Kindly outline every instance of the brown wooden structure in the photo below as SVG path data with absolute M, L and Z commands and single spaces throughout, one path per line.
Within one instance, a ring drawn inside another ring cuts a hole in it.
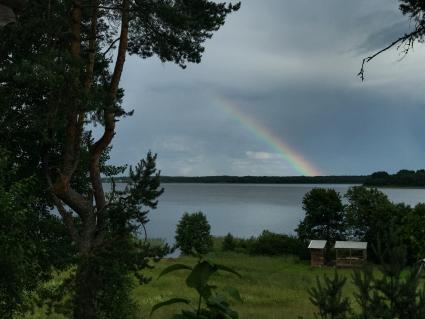
M 363 265 L 367 260 L 367 242 L 345 241 L 335 241 L 336 263 L 336 267 L 358 267 Z
M 317 267 L 324 266 L 325 264 L 325 249 L 327 241 L 325 240 L 311 240 L 309 244 L 308 249 L 310 250 L 311 258 L 311 266 L 313 267 Z

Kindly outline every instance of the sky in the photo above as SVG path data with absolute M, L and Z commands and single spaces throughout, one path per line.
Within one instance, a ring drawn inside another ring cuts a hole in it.
M 145 156 L 149 149 L 158 154 L 158 165 L 164 175 L 175 176 L 234 175 L 273 175 L 277 176 L 369 174 L 381 170 L 396 172 L 401 169 L 425 169 L 425 45 L 417 44 L 406 57 L 394 49 L 383 54 L 367 65 L 365 82 L 356 76 L 360 68 L 362 58 L 393 41 L 411 28 L 409 20 L 399 12 L 397 0 L 261 0 L 242 0 L 241 10 L 229 16 L 226 23 L 206 44 L 206 50 L 201 64 L 191 64 L 184 70 L 171 63 L 163 63 L 156 57 L 144 60 L 134 56 L 128 56 L 121 85 L 125 90 L 125 110 L 135 110 L 134 115 L 121 120 L 117 125 L 117 134 L 113 140 L 112 164 L 133 164 Z

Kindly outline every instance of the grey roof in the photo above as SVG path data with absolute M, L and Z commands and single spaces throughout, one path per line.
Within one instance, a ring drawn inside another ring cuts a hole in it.
M 309 245 L 308 248 L 309 249 L 324 249 L 326 245 L 327 240 L 311 240 Z
M 367 242 L 346 241 L 336 241 L 335 244 L 335 249 L 360 249 L 362 250 L 367 249 Z

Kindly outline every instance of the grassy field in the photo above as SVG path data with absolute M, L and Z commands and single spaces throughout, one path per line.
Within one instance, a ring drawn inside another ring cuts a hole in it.
M 291 257 L 272 257 L 250 256 L 234 253 L 217 253 L 210 256 L 212 260 L 235 269 L 242 275 L 242 279 L 226 273 L 215 276 L 212 282 L 220 287 L 233 286 L 239 290 L 243 300 L 243 304 L 234 303 L 234 308 L 238 310 L 240 318 L 251 319 L 276 319 L 297 318 L 302 315 L 305 319 L 313 318 L 314 308 L 309 300 L 307 289 L 315 284 L 316 276 L 320 276 L 325 273 L 332 274 L 334 270 L 329 268 L 313 269 L 305 262 L 301 262 Z M 174 297 L 183 296 L 191 296 L 194 301 L 195 294 L 184 286 L 184 281 L 187 274 L 184 270 L 163 277 L 158 280 L 154 279 L 149 285 L 137 287 L 134 292 L 134 296 L 139 302 L 143 313 L 148 314 L 152 306 L 158 302 Z M 182 262 L 193 265 L 197 260 L 187 257 L 183 257 L 176 260 L 164 260 L 159 263 L 157 268 L 150 272 L 155 279 L 160 271 L 167 266 L 177 262 Z M 152 318 L 161 319 L 170 318 L 172 313 L 176 312 L 177 308 L 170 307 L 159 310 Z M 346 294 L 351 294 L 352 286 L 347 284 Z M 352 271 L 344 270 L 343 274 L 349 275 Z
M 236 270 L 242 275 L 242 279 L 227 273 L 221 273 L 214 276 L 212 282 L 220 287 L 232 286 L 239 290 L 243 300 L 243 304 L 233 303 L 234 308 L 239 312 L 241 319 L 292 319 L 301 316 L 305 319 L 312 319 L 315 309 L 309 300 L 308 288 L 314 286 L 316 278 L 326 273 L 332 276 L 334 269 L 330 268 L 311 268 L 307 262 L 301 261 L 294 257 L 277 257 L 251 256 L 244 254 L 220 252 L 218 248 L 207 257 L 218 263 L 231 267 Z M 157 303 L 173 297 L 185 297 L 195 301 L 195 292 L 187 288 L 184 283 L 187 273 L 186 271 L 178 271 L 157 279 L 159 273 L 166 267 L 174 263 L 184 263 L 194 265 L 197 259 L 190 257 L 180 257 L 175 259 L 165 259 L 159 262 L 153 270 L 144 271 L 147 275 L 153 278 L 150 284 L 136 287 L 133 293 L 134 298 L 140 304 L 140 318 L 148 318 L 152 306 Z M 151 318 L 155 319 L 168 319 L 181 308 L 177 307 L 159 309 Z M 48 315 L 39 309 L 34 315 L 26 316 L 25 319 L 61 319 L 64 317 L 53 314 Z M 351 296 L 353 288 L 349 280 L 344 294 Z M 341 274 L 351 277 L 351 270 L 340 270 Z

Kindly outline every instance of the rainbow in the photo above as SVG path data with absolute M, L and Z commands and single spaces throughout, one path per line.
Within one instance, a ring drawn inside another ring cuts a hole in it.
M 237 121 L 260 140 L 266 143 L 269 147 L 275 151 L 298 173 L 305 176 L 319 176 L 324 175 L 315 166 L 307 161 L 302 155 L 297 152 L 279 137 L 255 119 L 242 112 L 239 106 L 229 99 L 222 97 L 217 97 L 217 101 L 220 105 L 231 117 Z

